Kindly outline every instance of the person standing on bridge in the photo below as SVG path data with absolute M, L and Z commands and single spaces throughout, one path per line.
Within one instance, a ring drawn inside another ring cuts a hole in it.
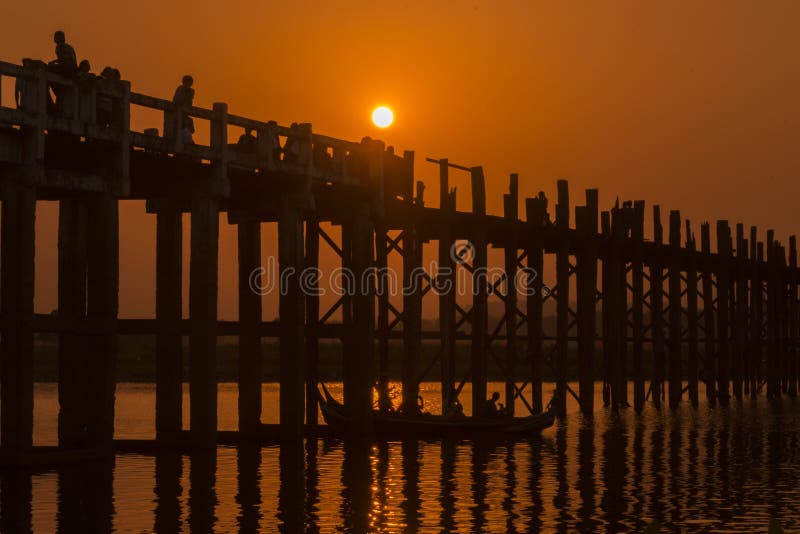
M 65 33 L 60 30 L 55 32 L 54 37 L 56 59 L 49 62 L 47 67 L 50 71 L 62 76 L 70 78 L 74 76 L 78 70 L 77 58 L 74 48 L 70 45 L 66 43 Z M 63 100 L 66 88 L 60 84 L 53 83 L 51 86 L 55 97 L 55 109 L 60 110 L 63 104 Z
M 176 88 L 172 101 L 176 112 L 176 127 L 177 132 L 183 132 L 187 127 L 186 123 L 189 116 L 185 113 L 186 108 L 192 107 L 195 92 L 192 86 L 194 81 L 192 76 L 184 74 L 181 85 Z

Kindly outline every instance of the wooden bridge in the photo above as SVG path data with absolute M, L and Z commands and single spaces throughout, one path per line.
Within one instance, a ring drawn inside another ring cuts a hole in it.
M 572 209 L 566 180 L 559 183 L 552 223 L 545 197 L 524 199 L 525 217 L 520 214 L 517 176 L 512 174 L 502 216 L 487 215 L 483 170 L 438 160 L 441 206 L 425 206 L 422 187 L 415 188 L 413 152 L 398 155 L 375 139 L 354 143 L 315 134 L 309 123 L 287 127 L 232 115 L 224 103 L 176 110 L 169 101 L 133 93 L 127 81 L 63 79 L 44 70 L 0 63 L 0 76 L 22 80 L 23 96 L 20 108 L 0 107 L 0 179 L 2 194 L 1 283 L 2 340 L 0 445 L 6 461 L 29 463 L 32 457 L 34 333 L 57 333 L 59 340 L 59 451 L 113 451 L 116 336 L 135 333 L 156 335 L 157 443 L 211 447 L 227 435 L 217 432 L 216 336 L 239 337 L 239 438 L 260 438 L 273 429 L 261 425 L 261 340 L 279 338 L 280 352 L 280 436 L 296 438 L 317 425 L 316 387 L 319 340 L 334 339 L 343 343 L 344 401 L 356 432 L 369 432 L 375 387 L 382 407 L 389 404 L 389 344 L 402 340 L 402 409 L 415 409 L 421 381 L 438 365 L 444 406 L 450 407 L 465 383 L 471 382 L 473 413 L 481 411 L 487 395 L 487 367 L 490 361 L 504 373 L 509 410 L 519 398 L 532 413 L 543 410 L 542 378 L 547 370 L 556 377 L 558 412 L 565 415 L 567 395 L 575 396 L 585 414 L 594 411 L 594 381 L 604 380 L 607 404 L 641 409 L 647 401 L 697 404 L 701 381 L 710 400 L 726 403 L 731 397 L 797 395 L 798 378 L 798 279 L 796 239 L 791 237 L 786 248 L 769 230 L 762 242 L 755 228 L 718 220 L 713 253 L 709 224 L 700 225 L 700 243 L 677 211 L 669 212 L 666 236 L 658 206 L 652 207 L 653 238 L 645 239 L 645 203 L 635 201 L 600 212 L 597 190 L 586 190 L 584 203 Z M 330 311 L 321 310 L 319 297 L 302 290 L 298 274 L 288 275 L 280 297 L 278 321 L 262 321 L 262 298 L 249 288 L 249 275 L 261 265 L 261 222 L 277 222 L 280 270 L 295 273 L 319 264 L 320 242 L 325 242 L 358 277 L 377 266 L 367 290 L 343 295 Z M 129 199 L 143 199 L 157 220 L 156 319 L 118 320 L 119 259 L 118 204 Z M 58 314 L 46 316 L 34 314 L 34 226 L 36 200 L 59 201 Z M 238 230 L 239 319 L 231 323 L 217 320 L 218 223 L 221 211 Z M 437 241 L 439 268 L 451 268 L 447 276 L 428 276 L 416 290 L 403 295 L 401 308 L 379 290 L 390 255 L 401 254 L 405 285 L 423 264 L 422 245 Z M 189 320 L 181 317 L 181 213 L 191 213 Z M 542 274 L 551 256 L 555 261 L 555 284 L 537 277 L 536 290 L 521 296 L 509 288 L 522 266 Z M 181 357 L 183 336 L 189 336 L 190 428 L 181 430 Z M 454 292 L 436 292 L 435 285 L 454 279 L 461 268 L 475 281 L 470 304 L 459 303 Z M 210 145 L 185 144 L 178 130 L 185 115 L 210 125 Z M 471 177 L 471 212 L 457 211 L 449 173 L 464 171 Z M 132 131 L 129 118 L 139 107 L 163 114 L 162 130 Z M 489 246 L 504 250 L 503 278 L 485 283 Z M 243 154 L 227 137 L 235 129 L 252 128 L 257 140 L 254 151 Z M 439 299 L 439 329 L 423 332 L 423 298 Z M 457 344 L 469 344 L 469 374 L 457 377 Z M 50 110 L 48 91 L 54 84 L 62 88 L 63 102 L 59 111 Z M 505 316 L 490 326 L 489 300 L 500 298 Z M 555 331 L 544 333 L 545 305 L 555 305 Z M 440 343 L 435 358 L 423 362 L 423 340 Z M 450 252 L 462 239 L 471 242 L 470 259 Z M 275 149 L 288 141 L 300 148 L 291 160 Z M 339 243 L 321 228 L 321 222 L 342 226 Z M 98 101 L 113 102 L 112 115 L 98 120 Z M 577 392 L 566 381 L 574 373 L 580 378 Z M 570 369 L 571 354 L 577 351 L 577 367 Z M 628 382 L 633 381 L 633 399 L 628 399 Z

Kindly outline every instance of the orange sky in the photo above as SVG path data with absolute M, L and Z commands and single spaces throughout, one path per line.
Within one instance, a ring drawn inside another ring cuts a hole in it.
M 400 149 L 416 149 L 418 178 L 428 181 L 429 204 L 437 204 L 437 168 L 421 163 L 426 156 L 445 156 L 460 164 L 485 166 L 490 212 L 499 212 L 509 172 L 520 172 L 522 195 L 554 191 L 556 177 L 568 178 L 576 198 L 584 187 L 599 187 L 604 208 L 618 195 L 660 202 L 665 210 L 679 208 L 696 223 L 717 218 L 775 228 L 781 238 L 795 231 L 793 214 L 798 195 L 800 96 L 800 4 L 795 1 L 603 2 L 341 2 L 319 1 L 265 2 L 232 0 L 214 5 L 144 0 L 111 9 L 108 1 L 40 2 L 6 2 L 1 9 L 5 23 L 0 38 L 0 59 L 17 62 L 24 56 L 49 58 L 53 55 L 52 32 L 61 27 L 81 58 L 88 58 L 96 70 L 108 65 L 117 66 L 136 91 L 169 98 L 183 73 L 195 75 L 196 104 L 207 108 L 215 101 L 227 101 L 232 113 L 281 122 L 309 121 L 317 132 L 356 140 L 365 135 L 379 136 Z M 141 316 L 152 314 L 154 227 L 140 205 L 123 206 L 122 315 Z M 41 208 L 37 311 L 49 311 L 55 304 L 54 206 Z M 222 272 L 232 279 L 235 271 L 235 243 L 229 228 L 222 228 Z M 395 126 L 380 132 L 369 122 L 372 107 L 383 102 L 395 110 Z M 235 317 L 235 280 L 223 283 L 222 317 Z M 466 205 L 467 177 L 460 178 L 461 202 Z

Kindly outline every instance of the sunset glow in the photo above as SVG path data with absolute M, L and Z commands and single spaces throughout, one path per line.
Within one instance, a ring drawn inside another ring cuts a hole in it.
M 394 115 L 391 109 L 385 106 L 379 106 L 373 111 L 372 116 L 372 120 L 375 125 L 380 128 L 387 128 L 393 123 Z

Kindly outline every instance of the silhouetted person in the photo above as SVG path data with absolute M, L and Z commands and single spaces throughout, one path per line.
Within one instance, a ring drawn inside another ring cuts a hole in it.
M 246 128 L 245 133 L 240 136 L 237 143 L 237 152 L 244 154 L 254 154 L 257 149 L 257 138 L 253 134 L 252 128 Z
M 66 77 L 71 77 L 77 72 L 78 68 L 77 60 L 75 51 L 73 47 L 66 43 L 64 32 L 59 30 L 55 32 L 54 36 L 56 59 L 49 62 L 48 66 L 51 71 Z
M 181 133 L 186 129 L 186 121 L 191 118 L 187 116 L 184 110 L 189 107 L 193 106 L 193 101 L 195 92 L 192 87 L 194 81 L 191 75 L 184 75 L 182 79 L 181 85 L 176 88 L 173 98 L 173 103 L 175 110 L 178 114 L 177 121 L 178 128 Z
M 497 405 L 497 402 L 500 398 L 500 394 L 497 392 L 493 392 L 491 398 L 486 401 L 484 408 L 484 417 L 496 417 L 501 414 L 500 410 Z
M 189 75 L 183 76 L 181 85 L 176 88 L 173 98 L 173 103 L 178 109 L 192 106 L 195 93 L 194 89 L 192 88 L 193 84 L 193 78 Z
M 450 409 L 450 413 L 455 417 L 464 417 L 463 406 L 459 400 L 457 392 L 454 388 L 451 393 Z
M 298 127 L 298 123 L 292 123 L 290 127 L 291 132 L 283 146 L 284 162 L 291 164 L 295 164 L 299 163 L 300 155 L 300 145 L 295 137 Z
M 78 67 L 76 55 L 73 47 L 66 43 L 64 31 L 55 31 L 54 37 L 56 58 L 48 63 L 48 70 L 55 73 L 68 78 L 72 77 L 78 72 Z M 64 96 L 66 89 L 63 85 L 54 82 L 51 87 L 55 96 L 55 109 L 58 110 L 62 109 Z
M 186 146 L 194 145 L 193 135 L 195 131 L 192 118 L 187 116 L 184 121 L 184 125 L 181 131 L 181 137 L 183 145 Z

